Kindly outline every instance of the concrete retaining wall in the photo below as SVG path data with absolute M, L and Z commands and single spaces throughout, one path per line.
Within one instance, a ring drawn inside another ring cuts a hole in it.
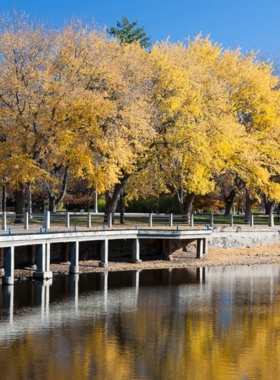
M 214 229 L 212 234 L 209 238 L 209 248 L 223 248 L 227 249 L 234 248 L 241 248 L 248 247 L 265 245 L 269 244 L 280 243 L 280 228 L 262 228 L 238 227 L 234 228 L 228 227 L 218 227 Z

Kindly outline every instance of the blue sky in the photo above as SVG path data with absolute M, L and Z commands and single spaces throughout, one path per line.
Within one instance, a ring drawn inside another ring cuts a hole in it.
M 23 10 L 32 15 L 36 15 L 40 18 L 50 20 L 57 26 L 62 26 L 64 19 L 71 19 L 73 15 L 80 16 L 93 17 L 99 25 L 115 26 L 116 20 L 120 20 L 122 15 L 126 15 L 131 22 L 137 19 L 139 26 L 144 26 L 147 33 L 152 36 L 153 42 L 169 37 L 172 42 L 180 41 L 189 36 L 193 37 L 202 31 L 203 36 L 210 34 L 213 41 L 221 43 L 225 47 L 233 48 L 240 46 L 243 52 L 260 49 L 268 52 L 271 56 L 276 54 L 280 47 L 280 28 L 279 24 L 280 6 L 280 1 L 274 0 L 237 0 L 233 1 L 225 0 L 184 0 L 152 0 L 132 1 L 120 0 L 116 1 L 88 0 L 1 0 L 0 5 L 1 12 L 12 11 L 14 6 L 19 10 Z

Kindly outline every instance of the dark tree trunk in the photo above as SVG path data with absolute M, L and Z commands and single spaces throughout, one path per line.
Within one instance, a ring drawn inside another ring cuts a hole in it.
M 124 224 L 125 223 L 124 220 L 125 205 L 124 198 L 124 191 L 122 190 L 120 194 L 120 224 Z
M 250 221 L 252 213 L 251 211 L 252 207 L 256 201 L 256 199 L 255 198 L 251 199 L 250 196 L 249 192 L 246 188 L 246 194 L 245 211 L 244 222 L 248 224 L 250 223 Z
M 63 200 L 66 194 L 68 181 L 69 177 L 69 174 L 66 170 L 63 179 L 62 189 L 58 197 L 53 193 L 51 191 L 49 194 L 49 208 L 50 212 L 56 212 L 56 210 L 59 205 Z
M 47 211 L 47 200 L 44 198 L 42 198 L 42 210 L 43 212 Z
M 16 212 L 16 216 L 15 223 L 23 223 L 25 210 L 25 205 L 26 189 L 22 187 L 23 188 L 21 188 L 15 192 L 16 207 L 15 212 Z
M 179 197 L 179 196 L 176 192 L 175 197 L 176 201 L 180 214 L 181 212 L 183 223 L 184 223 L 188 224 L 190 221 L 190 217 L 192 208 L 192 204 L 194 200 L 195 196 L 195 194 L 193 193 L 188 193 L 183 197 Z
M 231 210 L 235 200 L 236 196 L 237 193 L 235 189 L 232 189 L 229 195 L 228 196 L 224 195 L 223 200 L 224 200 L 225 210 L 225 216 L 229 216 L 231 214 Z
M 114 214 L 116 210 L 120 196 L 129 177 L 129 175 L 125 175 L 120 181 L 120 183 L 116 184 L 113 192 L 111 196 L 109 191 L 106 191 L 105 195 L 106 203 L 104 217 L 104 223 L 108 223 L 108 216 L 111 212 L 112 216 L 112 223 L 114 223 Z
M 271 215 L 273 212 L 275 205 L 275 201 L 270 201 L 268 200 L 268 196 L 266 195 L 264 195 L 263 200 L 264 198 L 265 209 L 266 215 Z
M 55 196 L 50 195 L 49 198 L 49 211 L 52 212 L 56 212 L 56 200 Z
M 2 214 L 3 206 L 3 197 L 2 199 L 3 191 L 3 190 L 0 186 L 0 211 Z
M 5 212 L 6 212 L 6 189 L 5 184 L 2 189 L 2 211 Z

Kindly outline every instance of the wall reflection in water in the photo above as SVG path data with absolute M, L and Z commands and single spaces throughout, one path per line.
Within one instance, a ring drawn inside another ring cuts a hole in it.
M 52 280 L 42 282 L 22 281 L 12 286 L 2 286 L 0 296 L 0 379 L 141 379 L 278 379 L 280 375 L 279 355 L 280 351 L 280 279 L 278 266 L 254 267 L 178 269 L 157 271 L 111 272 L 56 277 Z

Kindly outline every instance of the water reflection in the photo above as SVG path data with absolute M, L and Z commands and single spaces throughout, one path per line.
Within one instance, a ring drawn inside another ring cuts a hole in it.
M 0 289 L 2 298 L 0 305 L 0 379 L 76 379 L 80 378 L 113 379 L 274 379 L 280 378 L 280 340 L 280 279 L 278 266 L 255 267 L 178 269 L 155 271 L 140 271 L 117 273 L 112 272 L 57 277 L 50 281 L 41 282 L 21 281 L 12 286 Z

